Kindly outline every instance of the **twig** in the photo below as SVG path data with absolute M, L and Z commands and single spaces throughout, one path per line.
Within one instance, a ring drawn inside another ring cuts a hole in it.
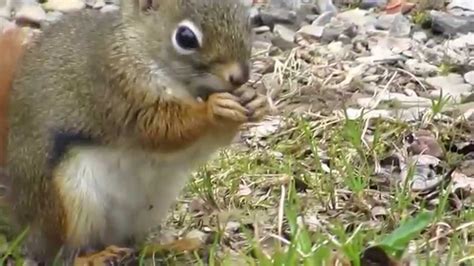
M 278 215 L 278 234 L 281 238 L 282 234 L 283 219 L 284 213 L 284 202 L 286 194 L 285 185 L 281 185 L 281 195 L 279 204 Z
M 427 91 L 427 89 L 425 85 L 413 74 L 406 70 L 401 68 L 395 68 L 398 70 L 410 76 L 422 87 L 424 91 Z

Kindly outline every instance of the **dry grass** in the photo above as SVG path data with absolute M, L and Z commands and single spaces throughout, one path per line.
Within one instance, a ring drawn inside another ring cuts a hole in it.
M 474 218 L 472 195 L 457 201 L 450 182 L 437 186 L 435 196 L 419 195 L 412 190 L 409 184 L 414 178 L 414 172 L 401 179 L 398 171 L 388 172 L 380 165 L 396 151 L 408 157 L 403 142 L 406 133 L 421 128 L 427 128 L 438 133 L 438 139 L 446 144 L 469 139 L 469 131 L 460 127 L 457 121 L 436 119 L 448 105 L 442 98 L 434 102 L 418 121 L 405 122 L 395 119 L 362 118 L 348 119 L 338 107 L 342 104 L 321 104 L 307 99 L 320 97 L 329 91 L 335 94 L 358 84 L 357 75 L 351 76 L 350 71 L 343 71 L 344 63 L 317 62 L 319 67 L 309 67 L 298 48 L 276 59 L 273 75 L 276 86 L 256 87 L 266 93 L 275 112 L 266 121 L 247 127 L 239 141 L 198 172 L 187 188 L 165 227 L 175 236 L 198 235 L 204 240 L 199 251 L 179 255 L 169 254 L 159 259 L 169 264 L 189 263 L 211 265 L 384 265 L 390 259 L 384 258 L 377 264 L 369 264 L 370 257 L 382 257 L 387 253 L 393 263 L 436 265 L 470 265 L 474 255 Z M 384 70 L 378 80 L 384 90 L 398 90 L 394 78 L 409 77 L 423 89 L 425 85 L 415 76 L 401 69 L 379 66 Z M 448 152 L 445 167 L 438 172 L 442 176 L 465 159 L 457 153 Z M 329 94 L 329 101 L 344 101 L 344 97 L 336 99 Z M 377 244 L 383 247 L 383 252 L 372 247 Z
M 139 258 L 140 264 L 197 265 L 387 265 L 389 260 L 396 265 L 415 265 L 415 261 L 424 265 L 471 265 L 474 258 L 474 216 L 472 195 L 459 199 L 454 192 L 452 179 L 437 185 L 429 194 L 415 193 L 409 184 L 415 177 L 411 167 L 403 178 L 400 169 L 387 167 L 386 161 L 396 152 L 407 158 L 404 136 L 410 131 L 425 127 L 437 134 L 437 139 L 445 145 L 469 140 L 473 130 L 462 121 L 439 116 L 450 105 L 443 99 L 434 100 L 419 119 L 407 122 L 394 117 L 381 119 L 368 113 L 358 118 L 348 118 L 343 108 L 354 106 L 354 95 L 373 97 L 373 106 L 366 111 L 375 111 L 383 104 L 395 109 L 397 105 L 393 103 L 382 103 L 377 96 L 384 91 L 403 91 L 405 79 L 415 83 L 421 92 L 429 89 L 419 78 L 399 67 L 382 65 L 368 66 L 355 62 L 355 58 L 361 55 L 354 50 L 338 53 L 326 46 L 302 42 L 300 47 L 273 57 L 274 64 L 271 73 L 253 76 L 251 85 L 267 95 L 273 113 L 267 119 L 244 129 L 241 138 L 231 147 L 224 150 L 197 173 L 187 186 L 160 233 L 150 241 L 169 242 L 178 237 L 199 240 L 198 250 L 179 253 L 156 254 L 151 258 Z M 455 166 L 468 160 L 455 152 L 448 152 L 442 168 L 437 173 L 443 177 Z M 268 62 L 270 50 L 256 52 L 254 60 Z M 361 73 L 369 73 L 377 88 L 370 87 L 361 77 Z M 377 264 L 368 264 L 375 256 L 382 261 Z

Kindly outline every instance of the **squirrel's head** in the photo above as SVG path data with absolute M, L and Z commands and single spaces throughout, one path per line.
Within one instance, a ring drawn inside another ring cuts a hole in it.
M 249 63 L 251 48 L 251 30 L 250 21 L 247 10 L 238 0 L 122 0 L 122 15 L 127 26 L 137 38 L 140 43 L 140 48 L 156 65 L 157 71 L 163 71 L 176 82 L 180 83 L 186 87 L 193 96 L 207 97 L 210 92 L 231 91 L 246 83 L 249 77 Z

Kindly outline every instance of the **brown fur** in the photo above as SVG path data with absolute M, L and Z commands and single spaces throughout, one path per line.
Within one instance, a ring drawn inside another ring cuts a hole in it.
M 8 133 L 8 124 L 7 120 L 8 104 L 8 99 L 16 70 L 24 51 L 22 44 L 24 40 L 23 33 L 20 28 L 14 28 L 1 33 L 0 31 L 0 49 L 1 53 L 0 60 L 0 165 L 4 167 L 6 154 L 6 137 Z
M 164 154 L 174 152 L 190 161 L 193 156 L 181 153 L 197 143 L 202 147 L 228 144 L 242 123 L 264 116 L 265 104 L 260 95 L 244 100 L 238 97 L 224 75 L 229 72 L 222 67 L 248 61 L 250 53 L 249 30 L 232 0 L 179 1 L 169 0 L 152 0 L 152 10 L 143 11 L 142 5 L 148 1 L 126 0 L 121 14 L 98 15 L 95 11 L 85 10 L 68 16 L 45 31 L 32 48 L 27 51 L 17 73 L 13 75 L 16 60 L 1 63 L 9 72 L 2 72 L 0 84 L 5 86 L 0 99 L 3 103 L 9 98 L 9 105 L 1 104 L 0 117 L 2 138 L 0 147 L 11 175 L 11 198 L 9 203 L 19 230 L 29 227 L 30 231 L 27 246 L 35 257 L 49 261 L 58 249 L 75 243 L 77 239 L 71 239 L 72 227 L 75 223 L 73 214 L 76 206 L 66 203 L 65 196 L 72 191 L 64 188 L 61 166 L 67 167 L 69 150 L 57 165 L 50 165 L 48 159 L 52 152 L 54 132 L 59 130 L 86 135 L 95 141 L 93 145 L 134 150 L 151 150 Z M 207 39 L 199 53 L 183 56 L 174 52 L 169 36 L 175 24 L 185 18 L 201 24 Z M 18 47 L 7 41 L 5 48 L 0 50 L 0 57 L 11 54 L 15 55 Z M 195 98 L 203 93 L 198 85 L 211 82 L 212 91 L 204 93 L 205 102 Z M 13 76 L 14 90 L 9 94 Z

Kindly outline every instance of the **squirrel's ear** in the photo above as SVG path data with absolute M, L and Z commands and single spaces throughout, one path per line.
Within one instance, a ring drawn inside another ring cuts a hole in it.
M 137 15 L 141 13 L 153 10 L 157 10 L 159 6 L 161 0 L 122 0 L 121 3 L 121 8 L 123 13 L 131 15 L 129 14 Z

